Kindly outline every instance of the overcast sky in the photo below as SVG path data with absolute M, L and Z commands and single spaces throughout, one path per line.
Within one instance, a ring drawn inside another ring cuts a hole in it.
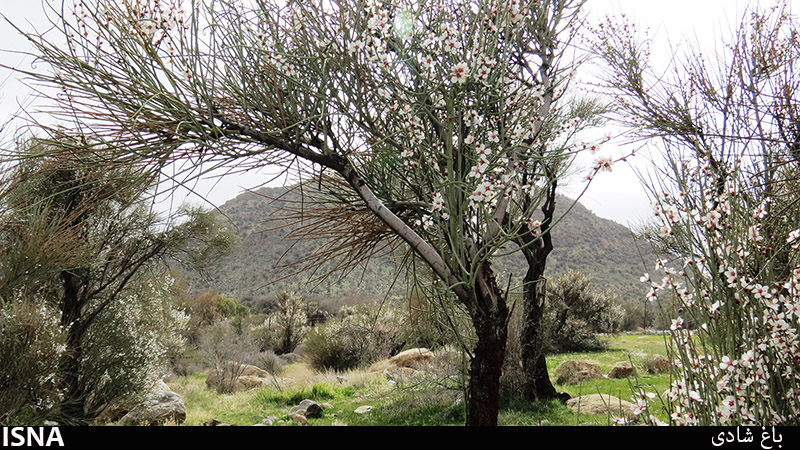
M 654 40 L 653 59 L 665 61 L 675 53 L 682 55 L 680 48 L 688 42 L 700 46 L 707 53 L 713 52 L 723 38 L 727 38 L 740 19 L 744 8 L 749 3 L 741 0 L 588 0 L 589 21 L 596 23 L 606 16 L 624 14 L 642 29 L 648 28 Z M 616 164 L 612 172 L 602 172 L 593 181 L 581 202 L 598 215 L 628 225 L 638 224 L 651 214 L 649 202 L 633 171 L 623 164 Z M 42 12 L 42 3 L 60 5 L 62 0 L 0 0 L 0 12 L 23 29 L 45 31 L 49 25 Z M 263 183 L 266 177 L 262 174 L 243 174 L 201 183 L 196 187 L 197 191 L 215 204 L 220 205 L 246 189 Z M 36 65 L 16 52 L 31 51 L 31 46 L 7 23 L 3 20 L 0 24 L 0 50 L 0 60 L 4 64 L 20 66 L 26 69 L 36 69 Z M 0 68 L 2 91 L 0 98 L 0 119 L 4 122 L 23 106 L 30 105 L 30 92 L 7 71 Z M 583 188 L 581 181 L 568 186 L 570 193 L 575 194 Z M 647 165 L 643 154 L 630 162 L 641 167 Z M 791 0 L 793 13 L 800 13 L 800 0 Z M 754 0 L 754 3 L 772 4 L 771 0 Z M 616 148 L 604 148 L 605 152 L 614 152 Z M 195 197 L 194 203 L 202 202 Z

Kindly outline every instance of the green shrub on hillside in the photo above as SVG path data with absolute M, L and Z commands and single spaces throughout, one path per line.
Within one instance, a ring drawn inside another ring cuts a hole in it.
M 339 317 L 331 319 L 325 323 L 316 327 L 309 332 L 302 349 L 312 367 L 318 370 L 329 370 L 342 371 L 366 365 L 383 358 L 387 358 L 400 351 L 405 343 L 401 331 L 404 327 L 405 315 L 395 306 L 387 304 L 368 303 L 350 307 L 343 307 Z

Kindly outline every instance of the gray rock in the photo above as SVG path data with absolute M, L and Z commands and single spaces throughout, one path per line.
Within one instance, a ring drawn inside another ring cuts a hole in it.
M 371 406 L 365 405 L 358 407 L 355 411 L 354 409 L 354 413 L 361 414 L 365 414 L 371 411 L 374 408 Z
M 161 425 L 167 422 L 172 422 L 176 424 L 180 424 L 184 422 L 186 418 L 186 410 L 185 405 L 180 395 L 174 392 L 162 381 L 160 381 L 142 403 L 136 406 L 121 418 L 121 423 L 131 425 Z
M 305 399 L 298 405 L 292 408 L 290 412 L 304 415 L 307 418 L 318 418 L 322 416 L 323 409 L 321 405 L 314 401 L 309 399 Z

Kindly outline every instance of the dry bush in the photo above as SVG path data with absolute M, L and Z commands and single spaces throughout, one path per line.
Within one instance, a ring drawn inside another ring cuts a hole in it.
M 200 350 L 204 354 L 206 362 L 217 375 L 217 379 L 214 384 L 218 393 L 230 393 L 234 392 L 237 381 L 244 371 L 246 364 L 256 352 L 256 347 L 249 335 L 237 333 L 229 322 L 222 322 L 213 326 L 202 336 Z

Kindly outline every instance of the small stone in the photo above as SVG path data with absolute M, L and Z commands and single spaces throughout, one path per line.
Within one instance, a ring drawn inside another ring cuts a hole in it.
M 359 414 L 365 414 L 371 411 L 374 408 L 371 406 L 365 405 L 358 407 L 355 411 L 354 409 L 354 413 Z
M 292 418 L 294 424 L 302 426 L 304 426 L 308 425 L 308 420 L 303 416 L 299 414 L 295 414 Z

